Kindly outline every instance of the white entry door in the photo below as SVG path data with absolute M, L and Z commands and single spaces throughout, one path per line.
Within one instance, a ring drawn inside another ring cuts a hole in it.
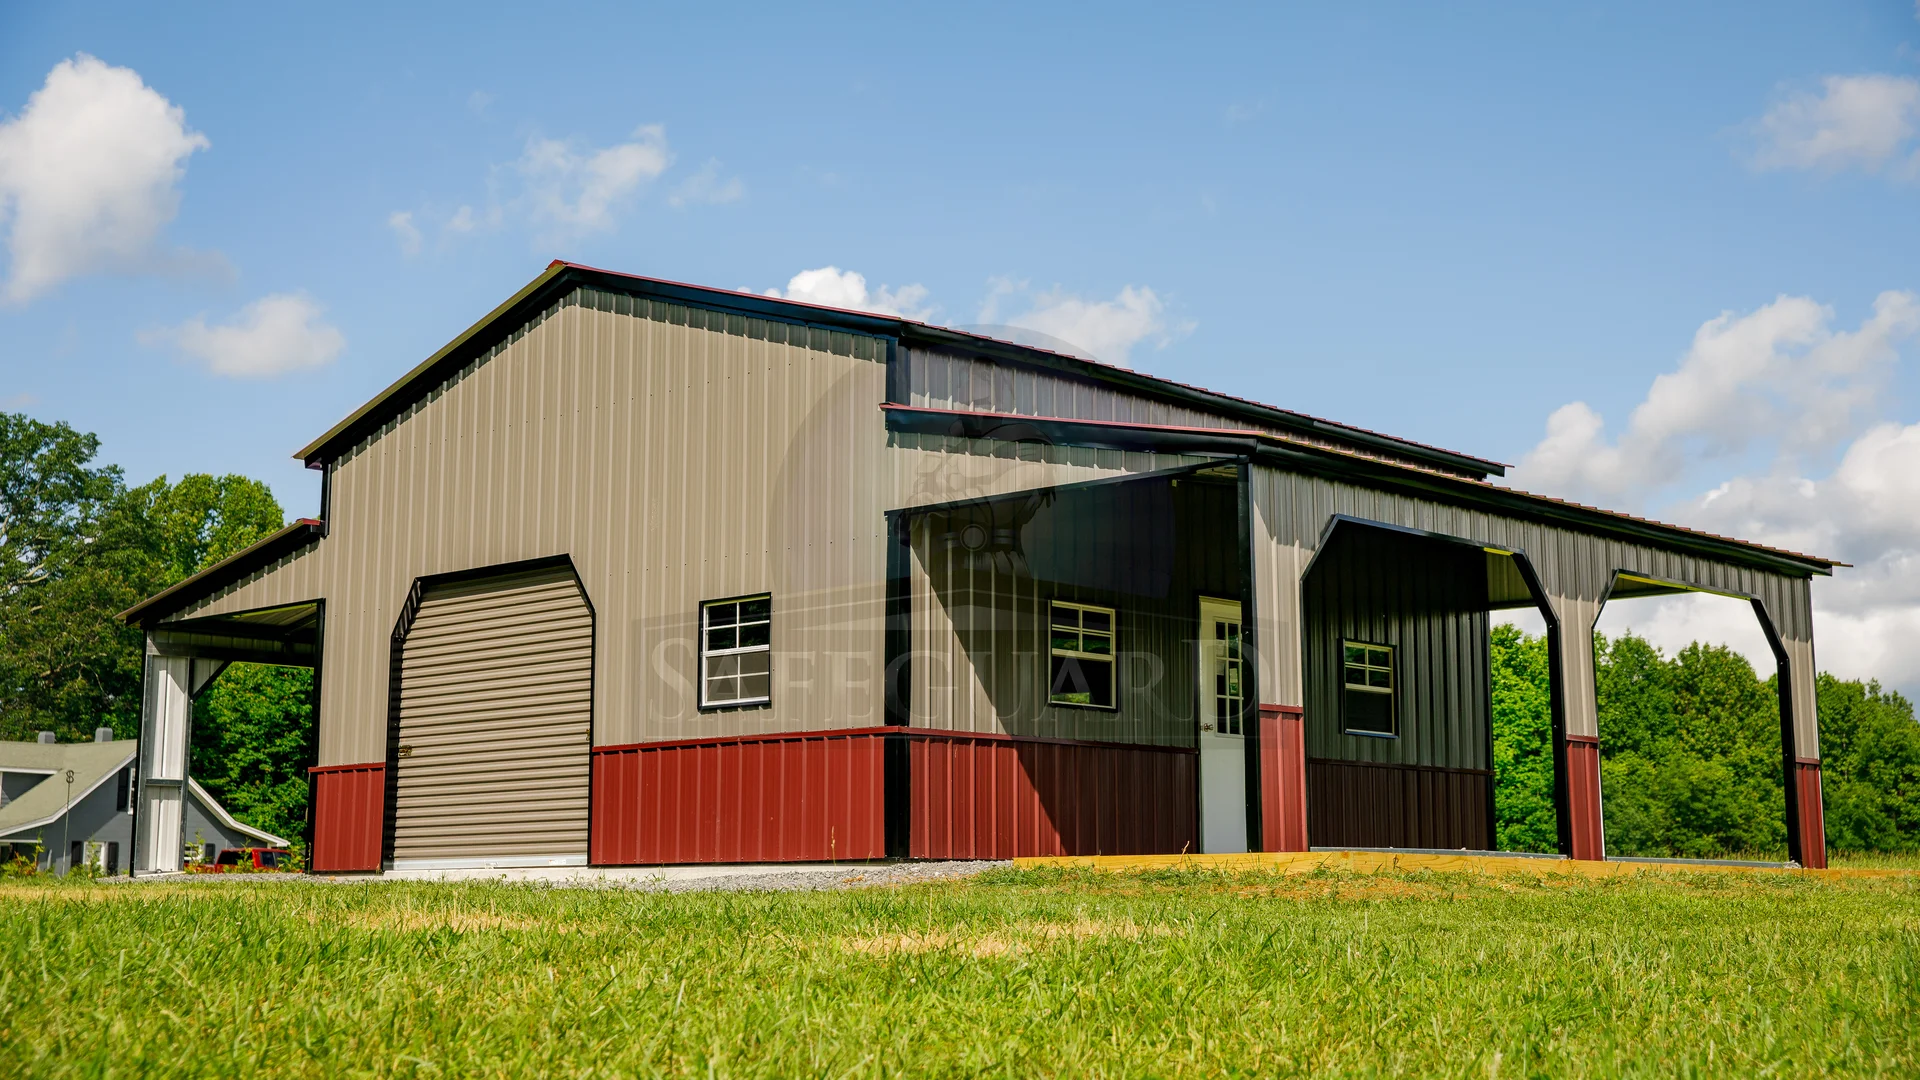
M 1203 853 L 1248 851 L 1245 742 L 1242 680 L 1241 605 L 1235 601 L 1201 598 L 1199 615 L 1198 684 L 1200 707 L 1200 838 Z

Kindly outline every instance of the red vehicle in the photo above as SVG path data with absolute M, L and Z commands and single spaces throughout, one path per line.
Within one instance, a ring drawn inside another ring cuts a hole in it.
M 221 872 L 229 868 L 244 867 L 259 871 L 272 871 L 284 869 L 291 858 L 291 853 L 287 849 L 254 847 L 228 848 L 220 850 L 212 866 L 214 872 Z

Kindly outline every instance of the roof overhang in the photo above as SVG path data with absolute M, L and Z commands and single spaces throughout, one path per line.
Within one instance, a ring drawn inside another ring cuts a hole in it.
M 302 518 L 221 561 L 134 605 L 118 616 L 126 623 L 145 627 L 206 598 L 287 556 L 324 538 L 326 528 L 320 519 Z
M 1298 445 L 1265 432 L 1168 426 L 943 410 L 886 404 L 882 406 L 889 431 L 1125 450 L 1237 457 L 1290 470 L 1410 494 L 1440 502 L 1702 556 L 1797 577 L 1831 574 L 1832 569 L 1848 564 L 1445 474 L 1432 472 L 1335 449 Z

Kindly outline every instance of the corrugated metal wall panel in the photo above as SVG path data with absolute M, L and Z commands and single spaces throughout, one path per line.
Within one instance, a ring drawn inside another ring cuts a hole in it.
M 1231 484 L 1159 478 L 1108 484 L 1027 502 L 981 505 L 931 512 L 913 521 L 910 612 L 916 668 L 911 685 L 910 723 L 931 728 L 1111 742 L 1193 746 L 1197 731 L 1194 644 L 1199 596 L 1235 597 L 1241 594 L 1235 539 L 1236 491 Z M 1050 705 L 1047 701 L 1049 652 L 1045 630 L 1049 603 L 1055 600 L 1112 607 L 1116 613 L 1118 709 L 1109 710 Z M 973 525 L 985 535 L 1015 538 L 972 550 L 955 542 Z
M 567 857 L 587 855 L 589 817 L 594 619 L 569 567 L 559 567 L 426 588 L 402 646 L 392 856 L 396 866 L 416 860 Z
M 1262 704 L 1259 708 L 1261 769 L 1260 774 L 1263 848 L 1268 851 L 1304 851 L 1309 850 L 1306 751 L 1302 714 L 1300 709 Z
M 1566 740 L 1566 765 L 1572 858 L 1594 860 L 1603 859 L 1605 848 L 1602 803 L 1600 744 L 1597 738 L 1570 734 Z
M 1427 531 L 1525 554 L 1559 613 L 1571 663 L 1570 676 L 1591 685 L 1591 664 L 1582 668 L 1575 636 L 1586 635 L 1617 570 L 1710 590 L 1759 598 L 1770 612 L 1791 654 L 1799 641 L 1812 656 L 1809 580 L 1749 567 L 1385 491 L 1259 466 L 1253 470 L 1253 500 L 1256 520 L 1255 559 L 1262 693 L 1277 704 L 1301 704 L 1304 700 L 1299 582 L 1332 517 L 1339 515 Z M 1572 734 L 1597 734 L 1590 692 L 1583 698 L 1570 694 L 1566 724 Z M 1818 746 L 1811 700 L 1796 707 L 1796 742 L 1801 749 Z
M 1120 746 L 914 730 L 899 735 L 910 740 L 911 810 L 910 853 L 915 858 L 994 859 L 1048 855 L 1177 853 L 1196 849 L 1196 754 L 1190 750 Z
M 1475 549 L 1363 526 L 1341 525 L 1302 583 L 1305 635 L 1307 755 L 1318 758 L 1480 769 L 1490 768 L 1490 659 L 1484 557 Z M 1394 739 L 1344 733 L 1341 720 L 1342 641 L 1351 638 L 1394 647 L 1400 734 Z
M 1824 842 L 1824 820 L 1820 764 L 1812 761 L 1797 761 L 1792 770 L 1796 791 L 1796 808 L 1799 818 L 1799 835 L 1803 838 L 1800 859 L 1802 866 L 1823 870 L 1828 864 Z
M 942 349 L 907 348 L 909 404 L 926 408 L 1171 426 L 1265 431 L 1292 443 L 1342 450 L 1351 454 L 1428 468 L 1433 466 L 1361 443 L 1196 408 L 1054 372 L 1014 367 L 985 358 Z M 1464 472 L 1452 472 L 1456 475 L 1478 477 Z
M 1197 459 L 910 436 L 891 446 L 878 405 L 886 394 L 883 341 L 582 290 L 545 313 L 335 465 L 327 539 L 180 616 L 191 617 L 323 598 L 328 602 L 320 727 L 320 762 L 377 760 L 384 752 L 389 636 L 415 578 L 569 554 L 602 619 L 596 662 L 596 743 L 612 744 L 709 735 L 834 729 L 882 722 L 878 683 L 883 658 L 885 510 L 1159 468 Z M 695 698 L 697 604 L 702 600 L 765 590 L 775 594 L 776 695 L 770 708 L 701 714 Z
M 1491 850 L 1494 846 L 1491 789 L 1492 778 L 1489 772 L 1308 758 L 1308 834 L 1314 847 L 1383 847 Z
M 309 866 L 315 872 L 376 871 L 380 869 L 384 822 L 385 766 L 383 762 L 314 768 L 313 846 Z
M 861 860 L 885 857 L 883 731 L 759 736 L 714 741 L 601 748 L 594 753 L 594 817 L 592 862 L 596 865 Z

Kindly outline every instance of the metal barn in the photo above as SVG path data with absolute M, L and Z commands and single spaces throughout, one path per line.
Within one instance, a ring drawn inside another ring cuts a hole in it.
M 1696 589 L 1750 599 L 1779 662 L 1787 827 L 1794 859 L 1824 866 L 1809 580 L 1839 564 L 1504 488 L 1498 464 L 1077 358 L 920 323 L 558 264 L 297 455 L 323 475 L 321 511 L 125 613 L 148 641 L 135 862 L 143 873 L 176 866 L 190 697 L 230 660 L 316 667 L 319 723 L 310 842 L 315 871 L 1375 848 L 1484 850 L 1494 845 L 1488 647 L 1490 612 L 1535 607 L 1550 629 L 1557 815 L 1564 855 L 1604 859 L 1592 628 L 1607 599 Z

